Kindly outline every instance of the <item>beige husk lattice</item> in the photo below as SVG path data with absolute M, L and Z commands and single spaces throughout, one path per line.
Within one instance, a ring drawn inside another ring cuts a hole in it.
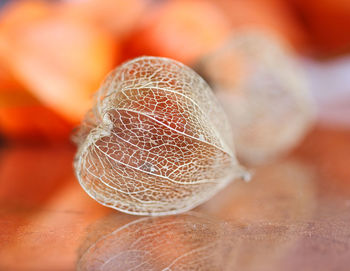
M 75 161 L 75 169 L 78 180 L 87 193 L 103 205 L 128 213 L 142 215 L 159 215 L 179 213 L 191 209 L 209 198 L 230 181 L 244 173 L 238 164 L 233 151 L 231 130 L 227 120 L 212 91 L 203 79 L 191 69 L 178 62 L 166 58 L 152 57 L 141 57 L 128 62 L 111 72 L 97 93 L 94 107 L 86 116 L 76 136 L 78 150 Z

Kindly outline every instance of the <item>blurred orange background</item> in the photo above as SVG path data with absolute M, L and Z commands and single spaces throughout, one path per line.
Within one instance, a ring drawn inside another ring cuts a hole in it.
M 76 252 L 83 229 L 98 218 L 103 217 L 108 211 L 89 198 L 78 185 L 73 175 L 72 164 L 75 150 L 71 143 L 71 134 L 91 105 L 93 96 L 108 72 L 127 59 L 143 55 L 164 56 L 178 60 L 193 67 L 200 58 L 218 48 L 237 32 L 246 29 L 255 29 L 276 37 L 284 46 L 292 49 L 304 68 L 319 111 L 316 126 L 290 155 L 311 167 L 317 172 L 318 180 L 314 193 L 320 198 L 335 198 L 343 200 L 341 206 L 349 205 L 350 183 L 350 0 L 141 0 L 108 0 L 34 1 L 0 1 L 0 227 L 0 270 L 3 262 L 7 270 L 51 270 L 73 270 L 76 259 Z M 252 202 L 239 213 L 256 210 L 246 216 L 250 219 L 256 215 L 260 203 Z M 34 242 L 40 242 L 34 255 L 27 253 Z M 46 234 L 47 239 L 38 241 L 41 231 Z M 45 251 L 57 239 L 60 243 Z M 42 260 L 40 253 L 46 253 L 46 260 Z M 218 210 L 216 214 L 221 217 L 223 210 Z M 55 258 L 58 254 L 62 255 L 62 261 Z M 14 255 L 20 253 L 19 262 Z
M 201 1 L 191 0 L 185 1 L 117 0 L 83 1 L 6 1 L 0 11 L 0 125 L 2 136 L 9 140 L 56 141 L 61 140 L 67 141 L 72 127 L 78 124 L 84 114 L 91 104 L 92 96 L 108 72 L 124 60 L 141 55 L 164 56 L 179 60 L 189 65 L 194 64 L 202 56 L 220 46 L 233 33 L 241 29 L 252 28 L 272 33 L 288 46 L 292 46 L 299 55 L 325 58 L 348 53 L 350 49 L 350 3 L 345 0 L 300 1 L 296 0 L 265 0 Z

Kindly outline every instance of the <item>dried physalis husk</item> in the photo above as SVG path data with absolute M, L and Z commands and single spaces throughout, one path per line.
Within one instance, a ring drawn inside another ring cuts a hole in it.
M 314 112 L 314 107 L 304 79 L 292 57 L 291 53 L 278 41 L 261 33 L 255 32 L 242 32 L 237 34 L 222 48 L 202 59 L 197 66 L 198 70 L 210 83 L 224 107 L 227 113 L 234 131 L 234 140 L 238 157 L 248 163 L 253 164 L 264 162 L 284 153 L 296 145 L 304 135 L 312 123 Z
M 180 63 L 166 58 L 152 57 L 142 57 L 127 62 L 111 72 L 97 94 L 94 107 L 86 116 L 76 136 L 78 147 L 75 163 L 76 176 L 87 193 L 101 204 L 127 213 L 141 215 L 161 215 L 179 213 L 192 208 L 208 199 L 235 177 L 243 175 L 244 171 L 238 164 L 233 151 L 231 130 L 228 122 L 212 91 L 203 79 L 192 70 Z

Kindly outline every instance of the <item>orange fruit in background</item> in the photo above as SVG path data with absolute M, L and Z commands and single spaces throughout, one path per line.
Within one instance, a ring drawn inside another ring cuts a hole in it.
M 151 5 L 152 0 L 87 0 L 83 1 L 67 1 L 62 4 L 62 8 L 67 12 L 70 12 L 72 16 L 81 16 L 89 20 L 94 22 L 101 27 L 117 36 L 118 38 L 127 36 L 137 25 L 140 19 Z
M 45 141 L 68 140 L 70 136 L 70 132 L 72 128 L 72 124 L 67 121 L 49 108 L 43 105 L 29 92 L 18 82 L 5 66 L 3 62 L 0 61 L 0 134 L 7 139 L 38 141 Z
M 220 7 L 225 14 L 230 20 L 231 26 L 233 31 L 249 29 L 250 30 L 262 30 L 274 35 L 282 41 L 292 45 L 297 49 L 303 49 L 306 44 L 306 36 L 302 27 L 295 15 L 288 5 L 280 0 L 229 0 L 231 1 L 223 0 L 211 0 L 219 7 Z
M 150 13 L 146 17 L 140 24 L 138 30 L 134 32 L 126 47 L 131 51 L 131 55 L 135 56 L 140 55 L 151 55 L 168 57 L 182 62 L 186 64 L 192 64 L 201 56 L 217 48 L 222 44 L 229 34 L 230 30 L 230 26 L 229 22 L 222 12 L 212 3 L 208 1 L 200 1 L 196 0 L 184 1 L 179 0 L 177 1 L 169 1 L 162 3 Z
M 5 62 L 0 59 L 0 92 L 5 90 L 7 91 L 13 89 L 17 89 L 22 87 L 19 83 L 10 72 L 7 66 L 5 66 Z
M 350 0 L 288 0 L 291 4 L 291 7 L 295 9 L 300 17 L 303 18 L 303 23 L 310 38 L 311 39 L 313 48 L 316 54 L 321 55 L 326 55 L 350 52 Z
M 46 141 L 69 140 L 71 130 L 73 125 L 60 116 L 49 108 L 44 106 L 27 91 L 20 89 L 5 90 L 1 88 L 0 93 L 0 133 L 9 139 L 37 141 Z
M 96 91 L 103 78 L 113 67 L 118 55 L 118 45 L 112 37 L 93 23 L 82 18 L 70 16 L 57 8 L 54 4 L 35 1 L 15 2 L 4 9 L 0 22 L 0 56 L 8 66 L 15 77 L 22 84 L 36 97 L 44 104 L 57 112 L 71 122 L 75 123 L 79 121 L 90 105 L 92 93 Z

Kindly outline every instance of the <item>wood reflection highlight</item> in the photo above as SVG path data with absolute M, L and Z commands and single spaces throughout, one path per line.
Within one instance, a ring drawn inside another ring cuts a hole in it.
M 101 222 L 91 231 L 81 249 L 81 255 L 77 265 L 77 270 L 214 270 L 223 270 L 229 258 L 231 242 L 226 224 L 194 212 L 175 216 L 138 218 L 123 214 L 114 214 Z

